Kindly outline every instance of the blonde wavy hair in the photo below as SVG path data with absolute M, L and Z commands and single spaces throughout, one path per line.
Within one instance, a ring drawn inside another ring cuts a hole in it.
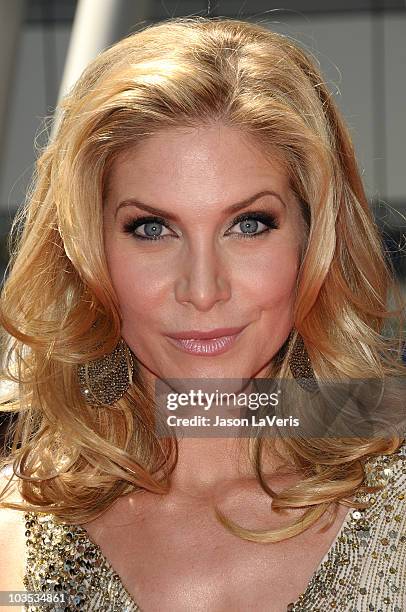
M 350 136 L 313 57 L 288 38 L 259 25 L 234 19 L 180 17 L 144 27 L 105 50 L 90 64 L 60 105 L 61 119 L 55 136 L 40 153 L 26 203 L 16 216 L 10 237 L 11 260 L 0 303 L 4 360 L 2 378 L 15 384 L 0 409 L 17 413 L 8 434 L 2 466 L 11 463 L 24 503 L 0 502 L 3 507 L 52 513 L 58 520 L 72 524 L 84 523 L 102 514 L 119 496 L 142 489 L 161 495 L 170 491 L 170 476 L 177 462 L 178 440 L 156 437 L 153 426 L 151 397 L 140 379 L 113 406 L 89 406 L 78 389 L 77 366 L 112 351 L 120 339 L 121 319 L 117 298 L 109 276 L 103 244 L 103 197 L 111 165 L 119 153 L 162 129 L 186 126 L 194 127 L 217 122 L 232 127 L 257 142 L 264 154 L 277 151 L 289 175 L 291 188 L 301 201 L 308 231 L 298 277 L 293 328 L 303 336 L 316 377 L 321 381 L 405 376 L 401 359 L 404 304 L 384 251 L 362 184 Z M 216 517 L 237 537 L 265 543 L 286 539 L 304 531 L 338 503 L 362 508 L 350 498 L 364 486 L 365 462 L 371 456 L 394 453 L 405 440 L 395 432 L 389 439 L 283 439 L 293 465 L 303 476 L 299 483 L 276 494 L 266 483 L 262 460 L 264 453 L 275 452 L 274 440 L 260 435 L 250 440 L 249 457 L 260 485 L 273 499 L 273 509 L 302 508 L 304 516 L 286 527 L 258 532 L 235 524 L 215 507 Z M 270 363 L 270 375 L 288 378 L 291 344 Z M 402 398 L 390 396 L 387 409 L 398 406 Z M 395 298 L 397 308 L 389 310 L 388 301 Z

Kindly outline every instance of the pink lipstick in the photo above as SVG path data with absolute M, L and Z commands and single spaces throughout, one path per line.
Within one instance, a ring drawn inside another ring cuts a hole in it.
M 203 356 L 208 356 L 219 355 L 227 351 L 232 347 L 242 331 L 246 326 L 237 328 L 222 328 L 206 331 L 190 330 L 190 331 L 175 333 L 168 336 L 169 340 L 177 347 L 188 353 Z

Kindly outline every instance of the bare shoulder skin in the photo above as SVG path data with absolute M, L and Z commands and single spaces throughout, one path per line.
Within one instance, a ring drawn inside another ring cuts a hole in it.
M 26 591 L 25 587 L 23 583 L 23 579 L 25 568 L 26 553 L 25 546 L 25 536 L 24 513 L 21 511 L 0 507 L 0 591 Z M 2 501 L 6 501 L 21 502 L 21 498 L 18 492 L 15 484 L 13 484 Z M 2 606 L 1 610 L 13 612 L 22 611 L 24 607 L 12 606 Z M 2 491 L 10 477 L 0 473 L 0 489 Z

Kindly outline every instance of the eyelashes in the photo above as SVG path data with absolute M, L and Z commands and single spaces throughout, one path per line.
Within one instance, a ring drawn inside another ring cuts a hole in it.
M 242 224 L 248 221 L 254 220 L 254 224 L 246 226 L 248 232 L 236 233 L 231 233 L 238 238 L 247 239 L 252 239 L 263 235 L 270 232 L 274 229 L 278 229 L 279 225 L 277 219 L 273 214 L 259 211 L 257 212 L 243 213 L 234 219 L 229 229 L 233 227 L 237 224 Z M 132 219 L 123 225 L 123 232 L 130 235 L 138 240 L 154 241 L 161 240 L 168 237 L 174 237 L 169 234 L 163 235 L 142 236 L 135 231 L 144 225 L 151 225 L 150 230 L 155 231 L 157 227 L 162 226 L 168 229 L 171 229 L 164 218 L 156 216 L 145 216 Z M 264 225 L 266 229 L 254 234 L 257 228 L 258 222 Z

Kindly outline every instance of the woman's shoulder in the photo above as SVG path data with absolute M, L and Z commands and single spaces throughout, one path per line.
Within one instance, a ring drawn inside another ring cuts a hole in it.
M 10 483 L 5 493 L 1 497 L 0 502 L 22 503 L 23 501 L 17 486 L 17 478 L 12 478 L 13 472 L 8 466 L 7 468 L 0 469 L 0 493 L 2 493 L 8 483 Z M 22 524 L 24 527 L 24 519 L 23 521 L 24 511 L 13 509 L 0 506 L 1 525 L 15 523 Z
M 383 495 L 377 496 L 383 504 L 389 495 L 396 495 L 397 501 L 406 503 L 406 442 L 406 438 L 404 438 L 402 443 L 398 449 L 393 453 L 369 457 L 365 463 L 366 481 L 369 486 L 384 485 Z
M 25 591 L 24 581 L 23 583 L 25 564 L 25 523 L 23 511 L 9 508 L 0 507 L 0 591 Z M 22 500 L 15 482 L 12 482 L 5 495 L 1 498 L 0 502 L 8 502 L 21 503 Z M 10 480 L 11 475 L 9 470 L 0 470 L 0 491 L 1 493 Z M 16 606 L 2 608 L 2 610 L 12 610 L 15 612 Z
M 375 609 L 385 609 L 390 602 L 393 610 L 404 609 L 398 606 L 406 600 L 406 585 L 402 577 L 406 575 L 406 445 L 405 440 L 395 453 L 388 455 L 380 455 L 369 459 L 366 466 L 367 485 L 383 485 L 378 491 L 365 494 L 370 506 L 364 512 L 352 512 L 356 516 L 354 538 L 355 547 L 353 569 L 357 568 L 358 592 L 357 604 L 361 610 L 367 597 L 371 598 L 371 603 L 376 605 Z
M 369 508 L 365 512 L 359 513 L 369 519 L 372 531 L 385 542 L 388 534 L 390 541 L 395 532 L 401 538 L 399 543 L 404 549 L 406 542 L 406 439 L 393 454 L 373 456 L 368 459 L 365 464 L 366 480 L 365 484 L 370 487 L 380 486 L 379 490 L 365 493 L 358 496 L 359 500 L 368 502 Z M 396 551 L 394 546 L 390 546 L 385 551 L 387 560 L 391 553 Z
M 402 442 L 398 449 L 394 453 L 368 457 L 366 464 L 366 473 L 373 479 L 389 481 L 395 485 L 398 480 L 404 480 L 406 476 L 406 433 Z

